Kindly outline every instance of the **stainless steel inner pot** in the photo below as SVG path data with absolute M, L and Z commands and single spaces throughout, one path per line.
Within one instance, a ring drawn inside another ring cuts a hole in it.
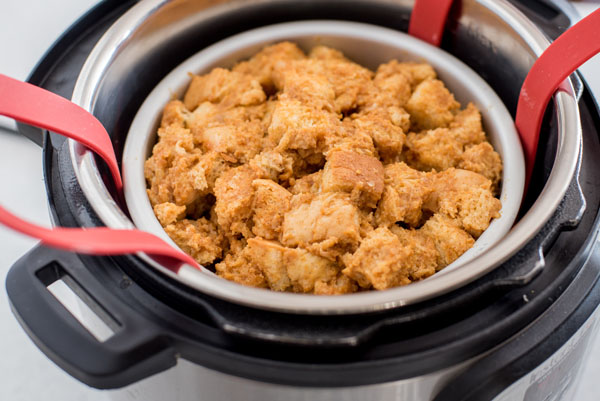
M 218 30 L 218 19 L 237 9 L 247 9 L 250 15 L 253 8 L 269 6 L 293 6 L 298 3 L 292 0 L 252 1 L 235 0 L 216 5 L 212 2 L 147 0 L 136 5 L 114 24 L 98 43 L 88 58 L 77 81 L 72 100 L 101 119 L 109 131 L 121 123 L 118 114 L 106 112 L 120 106 L 130 108 L 131 98 L 140 95 L 143 101 L 143 83 L 145 79 L 157 83 L 161 77 L 153 68 L 166 55 L 174 56 L 179 48 L 186 49 L 188 57 L 202 48 L 188 49 L 185 44 L 209 26 L 219 35 L 229 36 Z M 246 287 L 214 278 L 216 285 L 203 288 L 204 292 L 231 301 L 255 307 L 295 313 L 332 314 L 367 312 L 397 307 L 434 297 L 464 285 L 489 272 L 518 251 L 533 237 L 553 213 L 564 195 L 576 168 L 581 144 L 581 130 L 578 107 L 573 88 L 569 81 L 568 90 L 558 93 L 554 99 L 554 117 L 558 128 L 558 143 L 553 167 L 545 186 L 535 203 L 506 237 L 491 250 L 460 268 L 429 280 L 390 290 L 333 297 L 320 297 L 296 294 L 284 294 Z M 549 43 L 540 30 L 508 2 L 489 0 L 470 1 L 464 0 L 459 14 L 453 16 L 449 51 L 466 62 L 490 83 L 489 74 L 500 74 L 511 80 L 495 88 L 509 108 L 514 109 L 514 98 L 527 71 L 535 59 Z M 71 141 L 69 147 L 75 173 L 82 189 L 94 210 L 107 226 L 115 228 L 132 228 L 133 224 L 113 199 L 103 181 L 92 154 L 79 144 Z M 143 255 L 138 256 L 163 272 L 184 283 L 190 282 L 195 271 L 184 267 L 176 274 Z M 399 11 L 398 19 L 406 19 L 412 5 L 410 1 L 369 1 L 372 6 L 393 6 Z

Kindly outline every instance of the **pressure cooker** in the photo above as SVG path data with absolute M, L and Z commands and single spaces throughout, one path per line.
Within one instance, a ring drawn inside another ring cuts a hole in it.
M 373 302 L 352 302 L 353 307 L 308 308 L 276 305 L 270 308 L 259 302 L 191 286 L 184 273 L 159 267 L 143 255 L 103 256 L 82 255 L 37 246 L 17 261 L 7 276 L 6 286 L 14 315 L 37 346 L 62 369 L 89 386 L 108 390 L 107 396 L 115 400 L 388 400 L 570 400 L 589 344 L 597 333 L 600 298 L 600 253 L 596 245 L 599 230 L 600 184 L 600 118 L 598 104 L 579 75 L 573 73 L 546 111 L 533 176 L 512 231 L 489 251 L 445 276 L 440 288 L 422 297 L 403 298 L 392 291 Z M 119 160 L 132 122 L 144 99 L 171 70 L 194 54 L 220 40 L 259 27 L 291 21 L 338 20 L 370 24 L 406 32 L 413 4 L 411 0 L 145 0 L 138 2 L 104 1 L 87 13 L 52 46 L 27 81 L 69 98 L 96 116 L 108 130 Z M 564 1 L 488 0 L 462 0 L 452 6 L 440 48 L 466 63 L 493 88 L 514 116 L 520 88 L 532 64 L 554 38 L 576 21 L 575 11 Z M 53 225 L 71 227 L 120 226 L 129 224 L 129 212 L 112 185 L 108 169 L 86 149 L 54 133 L 19 124 L 19 132 L 42 145 L 46 188 Z M 466 278 L 461 272 L 463 268 L 478 272 Z

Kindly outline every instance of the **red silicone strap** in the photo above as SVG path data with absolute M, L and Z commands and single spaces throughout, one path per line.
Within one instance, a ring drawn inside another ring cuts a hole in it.
M 530 182 L 537 151 L 542 120 L 548 103 L 553 95 L 566 78 L 590 58 L 600 52 L 600 10 L 597 10 L 574 25 L 553 42 L 536 61 L 526 77 L 520 92 L 515 122 L 524 150 L 526 161 L 526 184 Z
M 121 194 L 122 188 L 122 182 L 117 161 L 109 135 L 100 122 L 91 114 L 79 106 L 60 96 L 39 87 L 13 79 L 4 75 L 0 74 L 0 114 L 24 123 L 52 131 L 78 141 L 96 153 L 107 163 L 117 189 Z
M 122 191 L 122 183 L 114 151 L 108 134 L 102 125 L 94 116 L 75 104 L 57 95 L 38 87 L 8 77 L 0 74 L 0 115 L 4 115 L 25 123 L 37 126 L 66 136 L 80 142 L 102 157 L 108 164 L 118 190 Z M 143 252 L 163 258 L 169 264 L 173 262 L 178 266 L 185 263 L 201 269 L 192 257 L 175 248 L 155 235 L 139 230 L 116 230 L 103 227 L 89 228 L 45 228 L 28 222 L 14 215 L 0 206 L 0 223 L 17 231 L 40 240 L 43 244 L 60 249 L 86 254 L 103 255 L 117 255 Z
M 408 33 L 412 36 L 416 37 L 435 46 L 440 45 L 444 29 L 450 9 L 454 0 L 416 0 L 410 17 Z
M 165 257 L 178 263 L 177 264 L 185 263 L 200 269 L 200 267 L 192 257 L 176 249 L 155 235 L 139 230 L 117 230 L 103 227 L 85 228 L 47 228 L 35 225 L 16 216 L 0 206 L 0 222 L 6 226 L 31 237 L 39 239 L 44 245 L 68 251 L 85 254 L 102 255 L 118 255 L 144 252 L 153 255 Z

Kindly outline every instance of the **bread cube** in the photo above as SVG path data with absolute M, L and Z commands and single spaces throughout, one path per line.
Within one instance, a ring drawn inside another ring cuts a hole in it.
M 485 134 L 482 127 L 481 116 L 478 108 L 473 103 L 469 103 L 465 109 L 458 112 L 449 126 L 455 139 L 463 146 L 478 144 L 486 140 Z
M 260 288 L 269 288 L 269 282 L 259 267 L 254 264 L 249 264 L 242 250 L 234 253 L 228 253 L 223 261 L 215 265 L 217 275 L 227 280 L 243 285 Z M 275 286 L 277 284 L 277 277 L 272 277 Z M 284 286 L 286 285 L 285 281 L 279 285 Z
M 468 147 L 462 155 L 458 167 L 461 169 L 472 171 L 482 175 L 489 179 L 492 183 L 492 187 L 493 193 L 497 194 L 502 176 L 502 162 L 499 155 L 488 142 L 482 142 L 482 143 Z
M 154 213 L 163 227 L 173 223 L 182 219 L 185 217 L 186 207 L 184 206 L 179 206 L 173 203 L 169 202 L 164 202 L 166 203 L 156 204 L 153 208 Z
M 215 68 L 210 73 L 200 76 L 194 75 L 183 101 L 187 109 L 193 111 L 197 106 L 206 101 L 213 103 L 218 103 L 226 107 L 244 106 L 255 105 L 266 101 L 266 96 L 258 80 L 248 75 L 233 71 L 221 68 Z
M 438 212 L 456 220 L 462 228 L 477 239 L 489 225 L 494 218 L 500 217 L 500 210 L 502 206 L 500 200 L 494 197 L 489 189 L 477 188 L 470 188 L 463 191 L 456 191 L 446 192 L 440 195 L 438 203 Z
M 226 157 L 232 163 L 246 163 L 263 150 L 263 129 L 262 124 L 258 119 L 253 121 L 228 124 L 224 124 L 214 125 L 204 128 L 200 136 L 202 143 L 202 147 L 205 152 L 216 152 Z
M 410 272 L 407 262 L 413 251 L 408 247 L 402 245 L 398 237 L 387 228 L 381 227 L 369 233 L 362 241 L 358 249 L 352 254 L 344 255 L 343 261 L 346 266 L 342 273 L 353 279 L 363 288 L 373 288 L 381 290 L 411 283 L 409 276 Z
M 233 168 L 222 174 L 216 181 L 214 190 L 214 194 L 216 199 L 215 208 L 218 224 L 224 232 L 227 232 L 233 235 L 240 234 L 247 238 L 253 237 L 248 224 L 252 215 L 252 207 L 254 195 L 254 190 L 252 183 L 257 177 L 254 171 L 249 166 L 245 165 L 239 167 Z
M 268 129 L 268 141 L 276 146 L 278 151 L 283 151 L 287 149 L 300 149 L 307 150 L 316 149 L 327 133 L 337 130 L 337 126 L 341 124 L 334 115 L 325 111 L 316 109 L 284 94 L 280 98 L 279 102 L 274 109 L 270 125 Z
M 282 42 L 266 47 L 247 61 L 239 62 L 233 69 L 233 71 L 248 75 L 255 76 L 266 92 L 270 94 L 276 90 L 273 80 L 273 73 L 276 67 L 283 65 L 291 61 L 304 59 L 306 57 L 302 51 L 296 44 L 289 42 Z
M 413 167 L 418 169 L 427 171 L 434 170 L 440 171 L 456 166 L 459 162 L 463 152 L 463 147 L 460 143 L 456 141 L 450 129 L 446 128 L 438 128 L 433 130 L 425 131 L 421 133 L 410 133 L 407 137 L 407 145 L 409 150 L 407 153 L 407 162 Z
M 312 244 L 316 245 L 312 250 L 320 255 L 334 259 L 349 250 L 354 250 L 360 239 L 360 221 L 358 209 L 350 201 L 349 194 L 335 193 L 305 194 L 293 195 L 290 210 L 285 214 L 282 229 L 281 241 L 284 245 L 292 247 L 299 246 L 306 247 Z
M 388 109 L 394 113 L 390 115 L 387 110 L 374 110 L 367 113 L 362 113 L 352 116 L 351 121 L 357 132 L 366 133 L 371 137 L 380 157 L 387 163 L 398 161 L 402 152 L 406 137 L 402 128 L 396 125 L 392 120 L 392 116 L 401 119 L 397 122 L 406 126 L 402 121 L 402 115 L 406 116 L 404 121 L 409 122 L 409 115 L 398 108 L 391 107 Z
M 215 225 L 210 221 L 204 218 L 196 220 L 190 220 L 186 219 L 175 222 L 164 227 L 165 231 L 174 242 L 186 253 L 190 255 L 200 264 L 210 264 L 222 256 L 223 237 L 219 234 Z
M 313 254 L 301 248 L 287 248 L 275 241 L 269 241 L 259 238 L 248 239 L 248 246 L 243 250 L 242 254 L 248 265 L 257 267 L 262 273 L 266 279 L 270 288 L 277 291 L 286 291 L 292 287 L 295 292 L 312 292 L 317 282 L 329 282 L 337 276 L 339 270 L 333 263 L 326 259 Z
M 317 60 L 323 65 L 322 72 L 328 80 L 334 91 L 335 96 L 334 105 L 335 112 L 340 114 L 355 109 L 358 105 L 358 97 L 367 85 L 371 85 L 372 72 L 365 68 L 345 58 L 341 52 L 322 46 L 316 46 L 311 52 L 309 56 L 312 59 Z
M 298 194 L 316 194 L 322 191 L 321 190 L 323 173 L 322 169 L 314 173 L 306 175 L 301 178 L 294 180 L 294 184 L 289 188 L 290 192 L 295 195 Z
M 412 75 L 404 69 L 400 68 L 401 63 L 396 60 L 393 60 L 385 64 L 380 65 L 378 68 L 373 81 L 377 88 L 384 92 L 389 93 L 397 102 L 397 106 L 403 106 L 410 98 L 412 91 L 411 85 Z
M 442 127 L 446 127 L 454 120 L 454 112 L 458 110 L 460 105 L 444 85 L 442 81 L 434 79 L 430 79 L 422 82 L 416 87 L 410 98 L 404 107 L 411 116 L 412 123 L 416 130 L 428 130 Z
M 352 293 L 358 291 L 358 286 L 356 282 L 349 277 L 341 273 L 337 273 L 339 274 L 333 279 L 328 281 L 316 281 L 314 287 L 314 295 L 339 295 Z
M 274 79 L 275 85 L 283 88 L 282 93 L 291 99 L 297 100 L 302 104 L 309 106 L 317 110 L 321 110 L 329 112 L 334 112 L 335 90 L 326 75 L 322 63 L 315 60 L 306 59 L 291 62 L 276 67 L 274 71 Z
M 376 157 L 377 153 L 371 135 L 365 130 L 358 127 L 352 118 L 346 117 L 341 124 L 335 126 L 336 130 L 329 132 L 324 139 L 324 149 L 323 153 L 327 157 L 331 154 L 338 151 L 347 151 Z
M 180 128 L 186 128 L 186 122 L 189 117 L 190 113 L 185 106 L 180 100 L 172 100 L 165 106 L 161 120 L 161 128 L 165 128 L 168 126 L 173 125 Z
M 252 182 L 255 193 L 252 207 L 253 211 L 253 223 L 252 232 L 257 236 L 267 239 L 278 239 L 281 229 L 284 214 L 289 210 L 292 194 L 284 188 L 271 180 L 257 179 Z
M 438 253 L 433 240 L 419 230 L 411 229 L 405 229 L 396 225 L 392 225 L 390 229 L 399 239 L 402 245 L 408 247 L 413 251 L 406 261 L 409 273 L 409 277 L 412 281 L 416 281 L 424 279 L 432 275 L 437 271 L 438 263 Z
M 378 225 L 389 227 L 395 223 L 402 222 L 414 227 L 418 227 L 421 223 L 423 203 L 429 196 L 432 190 L 430 182 L 430 174 L 413 169 L 402 162 L 385 166 L 385 186 L 382 197 L 375 214 L 375 218 Z
M 436 73 L 432 66 L 426 63 L 410 62 L 399 62 L 395 60 L 390 61 L 390 62 L 380 65 L 377 70 L 374 80 L 375 82 L 379 83 L 398 76 L 405 78 L 409 86 L 409 90 L 413 90 L 417 85 L 426 80 L 432 80 L 437 78 Z
M 432 239 L 435 245 L 438 254 L 437 271 L 453 262 L 466 251 L 472 247 L 475 241 L 468 233 L 461 228 L 455 220 L 441 214 L 434 214 L 424 225 L 420 230 L 422 234 Z
M 322 188 L 323 192 L 342 192 L 355 193 L 359 194 L 359 200 L 361 205 L 367 207 L 374 208 L 382 194 L 384 185 L 384 168 L 380 161 L 375 157 L 344 151 L 338 151 L 329 155 L 327 162 L 324 167 Z

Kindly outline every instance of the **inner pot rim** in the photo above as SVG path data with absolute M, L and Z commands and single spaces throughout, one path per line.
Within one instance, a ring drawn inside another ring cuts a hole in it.
M 203 291 L 223 299 L 223 292 L 228 293 L 225 299 L 257 308 L 296 313 L 323 314 L 341 314 L 365 312 L 392 308 L 416 302 L 442 294 L 465 284 L 490 271 L 518 251 L 524 243 L 533 237 L 541 226 L 550 218 L 564 194 L 576 167 L 581 138 L 581 130 L 577 106 L 572 89 L 570 93 L 560 93 L 554 98 L 558 113 L 559 140 L 555 165 L 539 198 L 530 210 L 503 240 L 476 260 L 465 264 L 462 268 L 444 274 L 444 280 L 430 280 L 384 291 L 338 296 L 320 296 L 297 294 L 283 294 L 243 286 L 223 280 L 217 295 L 212 291 Z M 98 43 L 88 58 L 77 81 L 72 100 L 88 110 L 93 110 L 97 87 L 120 45 L 124 45 L 128 37 L 124 34 L 113 34 L 113 30 L 119 33 L 143 23 L 146 14 L 150 13 L 165 0 L 156 0 L 136 5 L 119 20 Z M 111 198 L 99 175 L 93 155 L 74 141 L 69 141 L 69 147 L 77 179 L 90 203 L 106 225 L 115 228 L 133 228 L 134 226 Z M 538 55 L 549 43 L 536 27 L 515 9 L 503 9 L 505 19 L 511 16 L 513 24 L 519 23 L 532 25 L 535 30 L 525 31 L 529 36 L 526 41 L 536 43 Z M 198 272 L 191 267 L 184 267 L 176 274 L 164 267 L 158 266 L 147 255 L 139 254 L 143 260 L 152 264 L 164 273 L 180 281 L 189 282 Z M 565 135 L 568 126 L 575 127 L 576 135 Z M 250 302 L 258 296 L 262 299 L 260 303 Z M 287 297 L 291 301 L 282 303 L 283 297 Z M 425 292 L 424 283 L 432 289 Z M 110 53 L 104 49 L 114 49 Z

